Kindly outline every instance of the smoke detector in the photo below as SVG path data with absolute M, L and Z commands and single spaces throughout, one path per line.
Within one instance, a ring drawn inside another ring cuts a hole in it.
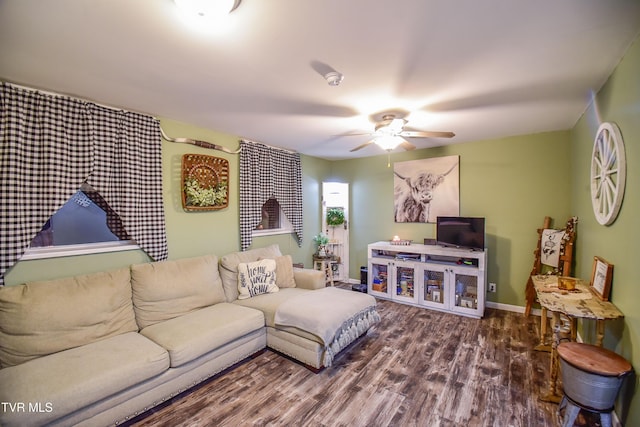
M 327 73 L 323 76 L 327 82 L 330 86 L 337 86 L 343 81 L 344 77 L 342 74 L 336 71 L 332 71 Z

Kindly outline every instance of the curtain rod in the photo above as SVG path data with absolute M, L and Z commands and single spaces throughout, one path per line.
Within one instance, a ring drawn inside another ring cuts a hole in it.
M 86 102 L 92 103 L 101 107 L 117 111 L 132 112 L 152 117 L 156 120 L 160 121 L 158 118 L 150 114 L 137 112 L 122 108 L 115 107 L 99 103 L 92 100 L 89 100 L 72 95 L 63 94 L 26 86 L 6 81 L 3 82 L 8 85 L 33 92 L 37 92 L 53 96 L 65 96 L 74 98 Z M 220 145 L 204 141 L 188 138 L 173 138 L 168 136 L 160 126 L 161 135 L 164 139 L 170 142 L 179 143 L 184 143 L 199 146 L 203 148 L 219 150 L 231 154 L 238 154 L 241 150 L 239 149 L 234 151 Z M 286 149 L 281 147 L 277 147 L 260 142 L 249 140 L 244 138 L 240 140 L 251 143 L 261 144 L 270 148 L 283 151 L 292 154 L 298 153 L 295 151 Z
M 241 150 L 239 149 L 235 151 L 229 149 L 223 146 L 205 141 L 188 138 L 173 138 L 168 136 L 160 126 L 161 135 L 164 139 L 170 142 L 177 143 L 184 143 L 193 145 L 208 149 L 212 149 L 225 152 L 231 154 L 238 154 Z
M 154 118 L 154 119 L 159 121 L 159 119 L 151 114 L 135 111 L 128 109 L 107 105 L 91 100 L 73 95 L 69 95 L 67 94 L 54 92 L 37 88 L 29 87 L 22 85 L 10 82 L 4 81 L 4 83 L 14 87 L 18 88 L 32 92 L 36 92 L 47 95 L 54 96 L 62 96 L 76 99 L 80 101 L 94 104 L 100 107 L 116 111 L 127 112 L 143 115 Z
M 296 154 L 297 153 L 296 151 L 274 146 L 264 143 L 250 140 L 242 138 L 241 141 L 257 144 L 260 144 L 272 149 L 279 150 L 292 154 Z

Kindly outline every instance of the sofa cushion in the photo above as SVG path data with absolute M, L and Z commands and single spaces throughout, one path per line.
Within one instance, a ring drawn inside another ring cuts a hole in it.
M 131 301 L 130 272 L 128 268 L 49 281 L 31 282 L 22 285 L 0 287 L 0 367 L 17 365 L 38 357 L 80 346 L 117 335 L 138 330 Z
M 264 327 L 265 322 L 263 314 L 259 311 L 227 303 L 213 305 L 164 322 L 158 323 L 143 329 L 140 333 L 161 346 L 168 351 L 171 362 L 171 367 L 177 367 L 231 342 L 247 334 Z
M 278 245 L 274 244 L 267 247 L 253 249 L 241 252 L 236 252 L 223 256 L 220 260 L 221 267 L 220 272 L 227 302 L 232 302 L 237 300 L 239 294 L 238 287 L 238 265 L 242 262 L 252 262 L 256 261 L 260 258 L 274 258 L 282 255 Z
M 238 299 L 247 299 L 261 294 L 278 292 L 279 289 L 276 284 L 276 264 L 274 259 L 264 259 L 263 260 L 247 263 L 240 263 L 238 266 L 238 286 L 239 294 Z
M 131 332 L 29 361 L 20 365 L 0 370 L 0 402 L 34 402 L 43 405 L 50 404 L 51 411 L 33 412 L 0 412 L 0 425 L 41 425 L 57 418 L 62 414 L 68 414 L 162 373 L 169 368 L 169 356 L 163 348 L 137 333 Z
M 291 255 L 284 255 L 277 257 L 273 258 L 276 263 L 276 285 L 280 288 L 285 288 L 296 287 L 296 283 L 294 279 L 294 272 L 292 259 Z M 262 257 L 258 260 L 269 259 L 267 258 L 262 258 Z
M 293 271 L 294 279 L 296 287 L 311 290 L 321 289 L 326 287 L 326 276 L 324 271 L 317 270 L 304 268 L 294 268 Z
M 171 319 L 196 310 L 200 308 L 225 301 L 225 297 L 218 269 L 218 259 L 214 254 L 198 257 L 169 261 L 155 262 L 131 266 L 131 284 L 133 292 L 133 301 L 137 323 L 141 330 L 156 323 Z

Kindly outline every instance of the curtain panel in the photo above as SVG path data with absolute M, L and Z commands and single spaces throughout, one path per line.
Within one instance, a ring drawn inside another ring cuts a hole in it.
M 293 153 L 258 143 L 240 140 L 240 169 L 239 173 L 240 201 L 240 227 L 241 249 L 245 250 L 252 244 L 252 232 L 258 225 L 262 218 L 261 210 L 264 203 L 272 197 L 276 198 L 281 207 L 284 214 L 292 225 L 299 246 L 302 246 L 303 213 L 302 190 L 302 175 L 300 157 L 299 153 Z
M 163 260 L 168 256 L 162 195 L 162 168 L 160 126 L 156 119 L 135 113 L 111 109 L 81 100 L 24 89 L 2 82 L 0 90 L 0 285 L 4 285 L 4 275 L 23 255 L 33 238 L 46 222 L 85 182 L 93 187 L 119 216 L 128 234 L 153 260 Z

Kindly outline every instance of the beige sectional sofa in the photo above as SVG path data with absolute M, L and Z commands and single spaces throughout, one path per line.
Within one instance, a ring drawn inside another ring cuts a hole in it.
M 228 255 L 219 260 L 215 255 L 137 265 L 113 271 L 0 288 L 0 426 L 44 425 L 114 425 L 139 414 L 214 375 L 268 346 L 314 368 L 329 366 L 334 355 L 364 332 L 379 319 L 375 309 L 375 299 L 359 293 L 351 314 L 329 314 L 333 325 L 311 321 L 311 328 L 276 324 L 275 317 L 279 307 L 292 302 L 294 307 L 302 303 L 317 306 L 308 295 L 321 297 L 326 292 L 323 272 L 293 268 L 290 257 L 282 255 L 276 245 Z M 278 291 L 238 300 L 238 265 L 265 259 L 275 260 Z M 312 333 L 315 322 L 333 328 L 340 323 L 333 338 Z M 349 300 L 355 292 L 341 291 L 339 295 L 327 293 L 323 299 L 335 298 Z M 315 309 L 323 309 L 321 301 Z

